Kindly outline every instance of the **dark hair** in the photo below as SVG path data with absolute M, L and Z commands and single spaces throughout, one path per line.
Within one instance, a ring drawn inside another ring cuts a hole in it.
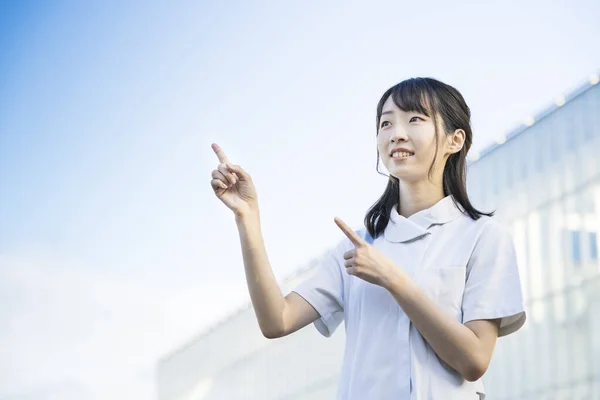
M 459 152 L 450 155 L 444 167 L 443 176 L 443 190 L 445 196 L 452 195 L 453 199 L 474 221 L 484 215 L 491 216 L 495 213 L 486 213 L 476 210 L 469 200 L 466 188 L 466 156 L 472 144 L 472 130 L 470 124 L 470 110 L 460 92 L 451 86 L 432 78 L 411 78 L 397 84 L 386 91 L 381 98 L 377 106 L 376 126 L 378 135 L 380 121 L 384 104 L 390 96 L 397 107 L 406 112 L 413 111 L 423 114 L 433 119 L 435 130 L 436 153 L 429 171 L 430 176 L 437 159 L 438 142 L 437 115 L 441 116 L 445 133 L 453 133 L 457 128 L 465 131 L 465 140 L 462 148 Z M 390 175 L 385 192 L 369 210 L 364 219 L 365 226 L 372 237 L 376 238 L 384 231 L 389 221 L 392 208 L 399 202 L 399 179 Z M 383 175 L 379 170 L 379 152 L 377 149 L 377 172 Z

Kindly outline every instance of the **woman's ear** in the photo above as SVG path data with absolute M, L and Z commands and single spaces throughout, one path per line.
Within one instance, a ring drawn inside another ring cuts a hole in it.
M 448 150 L 450 154 L 454 154 L 460 152 L 464 144 L 465 138 L 465 131 L 461 129 L 456 129 L 452 134 L 448 135 Z

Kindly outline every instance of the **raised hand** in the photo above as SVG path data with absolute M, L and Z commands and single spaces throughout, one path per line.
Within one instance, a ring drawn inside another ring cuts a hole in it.
M 219 163 L 216 170 L 212 170 L 212 176 L 211 185 L 215 194 L 227 207 L 233 211 L 236 216 L 242 216 L 253 211 L 258 210 L 258 204 L 256 191 L 250 175 L 239 166 L 231 164 L 222 149 L 216 144 L 212 144 L 212 148 L 217 156 Z
M 403 271 L 395 265 L 393 261 L 363 239 L 352 229 L 345 224 L 341 219 L 336 217 L 334 221 L 346 236 L 354 244 L 354 249 L 344 253 L 345 265 L 348 274 L 356 276 L 366 281 L 386 288 L 390 287 L 394 280 L 401 276 Z

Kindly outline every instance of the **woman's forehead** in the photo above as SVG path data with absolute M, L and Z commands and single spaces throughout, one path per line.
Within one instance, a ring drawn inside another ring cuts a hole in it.
M 427 115 L 431 115 L 429 101 L 423 93 L 415 95 L 408 96 L 405 94 L 397 92 L 392 92 L 385 101 L 382 107 L 382 114 L 389 111 L 410 112 L 417 112 L 421 113 L 425 112 Z

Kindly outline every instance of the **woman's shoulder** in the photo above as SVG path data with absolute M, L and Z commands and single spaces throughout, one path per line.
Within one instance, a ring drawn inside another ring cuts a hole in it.
M 503 237 L 512 235 L 511 234 L 509 227 L 495 216 L 491 216 L 483 215 L 476 219 L 474 219 L 465 214 L 462 219 L 464 224 L 466 225 L 479 236 Z

